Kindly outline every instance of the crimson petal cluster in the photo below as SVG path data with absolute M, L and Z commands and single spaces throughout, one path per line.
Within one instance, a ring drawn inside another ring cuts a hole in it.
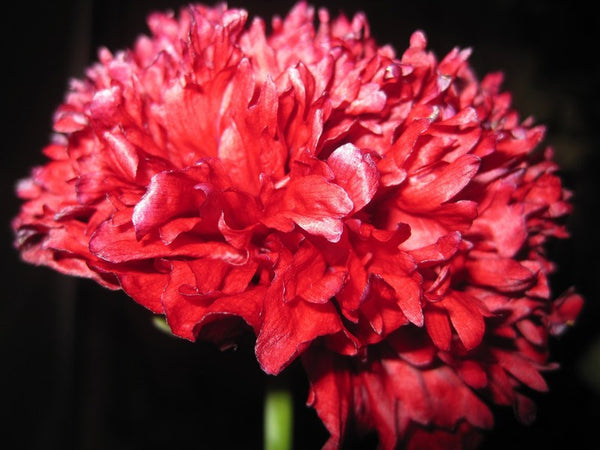
M 177 15 L 157 13 L 149 16 L 150 37 L 140 36 L 133 49 L 113 54 L 104 48 L 83 80 L 75 80 L 55 116 L 53 141 L 44 151 L 50 160 L 18 185 L 18 194 L 25 202 L 13 225 L 23 259 L 69 274 L 90 278 L 111 289 L 120 289 L 155 313 L 164 314 L 174 334 L 190 340 L 209 339 L 226 346 L 249 328 L 256 334 L 256 357 L 264 372 L 276 374 L 300 357 L 312 384 L 309 400 L 331 435 L 324 447 L 340 448 L 352 422 L 353 433 L 376 430 L 383 448 L 469 448 L 477 444 L 479 432 L 494 425 L 489 403 L 513 406 L 520 421 L 532 421 L 536 410 L 526 391 L 548 389 L 541 372 L 555 367 L 548 361 L 547 342 L 575 320 L 583 300 L 572 290 L 552 301 L 548 279 L 555 266 L 544 256 L 547 239 L 568 237 L 561 219 L 570 212 L 569 193 L 562 188 L 550 149 L 537 149 L 545 131 L 511 109 L 510 94 L 501 92 L 501 74 L 491 74 L 478 81 L 467 61 L 470 51 L 455 49 L 440 61 L 428 50 L 423 32 L 415 32 L 403 56 L 373 42 L 365 16 L 330 18 L 326 10 L 319 10 L 316 28 L 314 9 L 301 2 L 284 19 L 275 17 L 269 35 L 259 17 L 248 24 L 245 10 L 192 5 Z

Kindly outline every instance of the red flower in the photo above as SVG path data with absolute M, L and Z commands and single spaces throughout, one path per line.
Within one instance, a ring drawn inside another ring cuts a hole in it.
M 383 448 L 454 448 L 475 446 L 480 432 L 494 424 L 487 402 L 514 406 L 520 420 L 527 422 L 534 418 L 534 406 L 521 389 L 547 390 L 541 371 L 552 368 L 547 355 L 547 335 L 560 333 L 578 314 L 583 300 L 572 291 L 552 302 L 547 278 L 555 267 L 545 258 L 545 240 L 568 236 L 559 220 L 569 212 L 568 193 L 562 189 L 550 151 L 536 152 L 545 130 L 517 117 L 508 94 L 500 92 L 501 75 L 493 74 L 478 82 L 467 62 L 469 50 L 454 50 L 439 62 L 427 51 L 423 33 L 416 32 L 402 57 L 372 41 L 364 16 L 330 20 L 326 11 L 319 11 L 319 28 L 313 28 L 313 10 L 302 2 L 283 20 L 275 18 L 270 36 L 259 18 L 246 27 L 246 11 L 193 5 L 177 16 L 156 13 L 148 18 L 153 37 L 140 37 L 132 50 L 112 54 L 104 48 L 83 81 L 74 81 L 64 104 L 56 111 L 53 143 L 44 150 L 50 161 L 18 185 L 18 195 L 26 201 L 13 224 L 23 259 L 69 274 L 91 278 L 110 288 L 121 289 L 150 310 L 165 315 L 174 334 L 189 339 L 210 339 L 226 345 L 249 327 L 256 333 L 256 358 L 265 372 L 276 375 L 300 355 L 311 382 L 310 402 L 331 434 L 326 448 L 340 447 L 351 417 L 358 430 L 376 429 Z

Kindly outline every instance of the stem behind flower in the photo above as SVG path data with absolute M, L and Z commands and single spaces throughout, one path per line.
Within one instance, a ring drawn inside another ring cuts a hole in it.
M 293 403 L 291 393 L 283 387 L 271 386 L 268 387 L 265 395 L 264 416 L 264 450 L 292 450 L 293 421 Z

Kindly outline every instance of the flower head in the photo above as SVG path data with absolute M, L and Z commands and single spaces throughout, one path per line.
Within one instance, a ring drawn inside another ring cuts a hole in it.
M 319 11 L 316 29 L 313 9 L 300 2 L 285 19 L 275 18 L 268 36 L 262 19 L 246 25 L 246 11 L 193 5 L 178 14 L 154 14 L 149 17 L 150 37 L 140 37 L 132 49 L 113 54 L 104 48 L 84 79 L 75 81 L 54 119 L 55 138 L 44 151 L 50 160 L 18 185 L 18 195 L 26 201 L 13 225 L 23 259 L 69 274 L 91 278 L 107 287 L 121 290 L 155 313 L 164 314 L 174 334 L 190 340 L 209 339 L 225 345 L 250 328 L 256 335 L 256 358 L 265 372 L 276 375 L 301 355 L 311 383 L 310 400 L 331 435 L 326 447 L 340 447 L 350 420 L 360 429 L 377 431 L 384 449 L 404 444 L 409 448 L 468 447 L 494 422 L 488 403 L 513 406 L 522 422 L 533 420 L 534 406 L 522 389 L 547 390 L 541 371 L 549 370 L 547 336 L 560 333 L 577 315 L 583 300 L 571 291 L 553 302 L 547 280 L 554 267 L 543 250 L 548 238 L 568 236 L 560 219 L 570 212 L 569 193 L 562 188 L 550 150 L 537 150 L 545 131 L 530 120 L 521 121 L 501 87 L 501 75 L 492 73 L 479 82 L 468 64 L 469 50 L 455 49 L 439 62 L 427 49 L 423 32 L 413 33 L 408 50 L 398 56 L 390 46 L 376 46 L 364 16 L 331 20 L 325 10 Z

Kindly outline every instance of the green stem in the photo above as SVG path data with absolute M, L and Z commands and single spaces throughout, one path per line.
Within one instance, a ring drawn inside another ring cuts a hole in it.
M 265 395 L 264 416 L 264 450 L 292 450 L 293 421 L 293 405 L 292 396 L 287 388 L 275 386 L 268 387 Z

